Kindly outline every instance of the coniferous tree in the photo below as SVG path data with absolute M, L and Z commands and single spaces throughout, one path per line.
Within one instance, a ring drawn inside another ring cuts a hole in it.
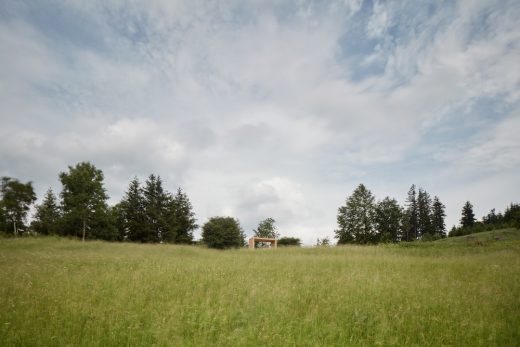
M 126 231 L 125 226 L 125 217 L 121 201 L 113 206 L 109 206 L 109 211 L 111 222 L 117 231 L 116 239 L 119 241 L 123 241 L 128 240 Z
M 145 227 L 145 242 L 159 242 L 163 241 L 163 237 L 168 233 L 168 223 L 167 219 L 168 211 L 172 198 L 170 194 L 163 190 L 161 177 L 151 174 L 146 182 L 143 190 L 144 194 Z
M 63 187 L 61 194 L 63 215 L 62 231 L 63 235 L 79 236 L 84 240 L 88 238 L 96 238 L 108 240 L 113 240 L 117 238 L 117 231 L 111 223 L 107 203 L 108 197 L 103 186 L 103 181 L 104 177 L 102 172 L 89 162 L 82 162 L 73 167 L 69 166 L 69 172 L 64 172 L 60 173 L 59 177 Z
M 36 207 L 36 211 L 33 222 L 31 224 L 33 230 L 39 234 L 46 235 L 58 234 L 59 229 L 58 225 L 61 217 L 60 210 L 56 197 L 50 187 L 47 191 L 41 204 Z
M 145 210 L 145 204 L 144 193 L 136 176 L 135 178 L 131 181 L 123 199 L 120 204 L 121 217 L 121 226 L 123 230 L 124 239 L 131 241 L 144 242 L 148 241 Z
M 389 197 L 387 197 L 379 202 L 376 207 L 375 218 L 375 222 L 378 234 L 379 241 L 386 242 L 398 242 L 401 236 L 403 216 L 403 212 L 397 201 Z
M 6 212 L 5 212 L 2 199 L 0 199 L 0 232 L 3 232 L 7 230 L 6 221 Z
M 507 223 L 507 225 L 513 227 L 520 228 L 520 204 L 516 204 L 512 203 L 507 207 L 504 212 L 503 219 L 504 223 Z
M 434 234 L 438 235 L 441 237 L 446 237 L 446 230 L 445 219 L 446 215 L 445 211 L 445 207 L 437 196 L 435 196 L 433 201 L 432 210 L 432 227 Z
M 476 219 L 473 210 L 473 206 L 468 200 L 463 207 L 462 212 L 462 214 L 460 222 L 462 227 L 464 228 L 468 227 L 472 227 L 474 224 Z
M 339 229 L 335 230 L 335 236 L 338 240 L 338 244 L 342 244 L 351 242 L 363 244 L 377 242 L 377 237 L 374 220 L 375 212 L 374 195 L 361 183 L 346 201 L 346 205 L 339 208 L 337 219 Z
M 0 185 L 0 192 L 4 217 L 7 225 L 7 231 L 12 230 L 15 236 L 17 236 L 20 228 L 24 228 L 26 217 L 31 205 L 33 204 L 36 199 L 36 195 L 32 186 L 32 182 L 23 183 L 16 179 L 8 177 L 2 177 Z
M 413 183 L 408 192 L 406 203 L 406 216 L 407 220 L 405 225 L 409 226 L 408 227 L 403 234 L 402 239 L 404 241 L 411 241 L 417 239 L 418 235 L 418 212 L 416 192 L 416 188 Z
M 418 238 L 428 234 L 433 235 L 432 223 L 431 208 L 431 199 L 429 195 L 426 191 L 421 188 L 419 188 L 417 199 L 417 230 Z
M 481 219 L 483 219 L 483 223 L 486 224 L 495 225 L 501 223 L 502 221 L 503 216 L 499 213 L 497 215 L 495 207 L 494 209 L 493 207 L 488 214 Z
M 193 232 L 197 227 L 195 216 L 192 205 L 186 193 L 179 187 L 175 196 L 171 200 L 168 207 L 168 228 L 164 236 L 164 241 L 176 243 L 186 243 L 188 244 L 193 242 Z

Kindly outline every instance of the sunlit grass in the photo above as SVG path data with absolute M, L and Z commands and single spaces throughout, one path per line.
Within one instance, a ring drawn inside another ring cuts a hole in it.
M 186 246 L 150 245 L 86 242 L 52 238 L 29 239 L 0 239 L 0 345 L 41 346 L 120 346 L 124 345 L 221 346 L 239 345 L 306 346 L 426 345 L 475 346 L 514 346 L 520 344 L 520 240 L 490 241 L 482 246 L 469 243 L 439 242 L 409 246 L 355 246 L 313 249 L 243 250 L 216 251 Z

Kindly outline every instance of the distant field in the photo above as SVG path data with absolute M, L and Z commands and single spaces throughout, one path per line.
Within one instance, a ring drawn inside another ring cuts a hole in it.
M 505 230 L 500 232 L 469 235 L 483 238 L 483 243 L 469 237 L 408 245 L 355 246 L 313 249 L 243 250 L 217 251 L 188 246 L 148 245 L 77 241 L 53 238 L 0 239 L 0 346 L 7 346 L 268 346 L 520 346 L 520 230 Z

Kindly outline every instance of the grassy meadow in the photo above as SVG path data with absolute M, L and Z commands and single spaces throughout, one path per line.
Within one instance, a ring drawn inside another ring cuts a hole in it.
M 187 246 L 131 244 L 127 243 L 85 242 L 55 238 L 36 238 L 0 239 L 0 346 L 361 346 L 520 346 L 520 230 L 503 230 L 453 239 L 403 245 L 353 246 L 326 248 L 292 248 L 273 250 L 239 250 L 219 251 Z

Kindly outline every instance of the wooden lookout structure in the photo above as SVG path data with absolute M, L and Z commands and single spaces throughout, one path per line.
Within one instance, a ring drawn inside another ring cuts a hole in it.
M 264 242 L 269 243 L 271 244 L 271 248 L 277 248 L 277 239 L 275 238 L 271 238 L 257 237 L 253 236 L 248 240 L 249 249 L 255 249 L 255 243 L 258 242 Z

